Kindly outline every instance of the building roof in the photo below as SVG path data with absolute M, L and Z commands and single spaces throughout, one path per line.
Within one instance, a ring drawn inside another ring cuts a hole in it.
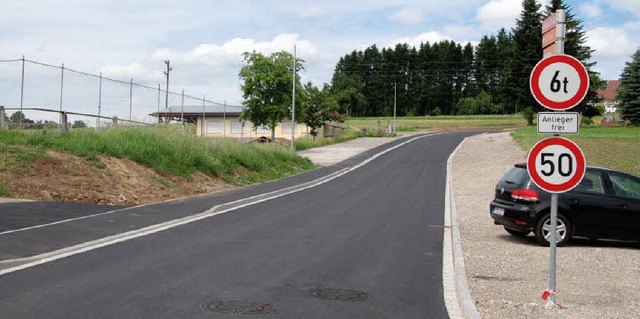
M 158 116 L 162 117 L 189 116 L 202 116 L 204 112 L 205 116 L 239 116 L 242 112 L 242 106 L 225 105 L 219 105 L 211 106 L 213 105 L 202 106 L 187 105 L 183 106 L 171 106 L 167 108 L 158 110 L 160 111 L 149 114 L 152 116 L 158 117 Z
M 621 82 L 620 80 L 609 80 L 611 81 L 607 81 L 607 85 L 605 89 L 606 90 L 598 90 L 597 92 L 599 96 L 606 100 L 616 100 L 616 92 Z

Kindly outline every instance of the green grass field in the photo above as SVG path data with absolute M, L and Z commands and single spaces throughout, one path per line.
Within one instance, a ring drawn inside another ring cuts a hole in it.
M 594 126 L 590 127 L 580 127 L 579 134 L 573 135 L 561 135 L 575 142 L 581 149 L 585 155 L 587 165 L 606 167 L 624 171 L 640 177 L 640 127 L 607 127 Z M 531 149 L 535 143 L 552 135 L 544 134 L 538 134 L 535 126 L 521 128 L 511 134 L 523 150 L 527 151 Z
M 396 120 L 396 131 L 400 132 L 405 131 L 431 130 L 454 129 L 477 128 L 485 128 L 520 127 L 526 125 L 526 121 L 522 116 L 516 115 L 476 115 L 474 116 L 437 116 L 415 117 L 398 117 Z M 393 117 L 386 117 L 384 118 L 353 118 L 349 119 L 344 123 L 348 126 L 359 130 L 365 127 L 368 131 L 387 130 L 389 125 L 393 125 L 394 121 Z

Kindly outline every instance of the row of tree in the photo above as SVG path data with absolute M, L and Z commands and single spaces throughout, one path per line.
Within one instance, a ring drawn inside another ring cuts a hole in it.
M 561 0 L 553 0 L 542 14 L 541 7 L 535 0 L 524 0 L 522 11 L 517 20 L 516 25 L 512 30 L 500 29 L 496 35 L 484 35 L 477 46 L 446 41 L 431 43 L 423 43 L 417 48 L 402 44 L 380 50 L 374 45 L 362 51 L 354 51 L 340 59 L 335 69 L 331 88 L 335 95 L 344 97 L 339 100 L 342 111 L 352 116 L 388 116 L 392 114 L 394 98 L 397 102 L 398 115 L 461 114 L 514 113 L 526 107 L 531 107 L 536 111 L 541 109 L 532 96 L 529 89 L 529 79 L 532 69 L 542 58 L 542 47 L 541 23 L 544 18 L 559 9 L 565 9 L 567 30 L 565 48 L 565 54 L 574 56 L 586 66 L 590 73 L 591 86 L 588 96 L 578 109 L 590 118 L 598 111 L 588 105 L 598 99 L 596 91 L 602 88 L 604 83 L 592 69 L 595 63 L 590 61 L 593 50 L 585 44 L 586 36 L 582 28 L 582 23 Z
M 291 117 L 291 101 L 295 100 L 296 120 L 311 127 L 313 136 L 324 121 L 338 118 L 338 113 L 348 116 L 392 116 L 395 108 L 398 116 L 414 115 L 522 113 L 532 123 L 535 112 L 543 110 L 530 93 L 529 78 L 533 67 L 542 59 L 541 26 L 543 19 L 559 9 L 565 9 L 567 29 L 564 52 L 580 60 L 590 73 L 590 89 L 584 101 L 575 109 L 588 119 L 602 112 L 596 105 L 599 100 L 596 90 L 603 89 L 605 83 L 593 69 L 596 63 L 591 61 L 592 49 L 585 44 L 586 36 L 582 28 L 582 22 L 562 0 L 552 0 L 543 14 L 537 0 L 523 0 L 521 13 L 513 30 L 500 29 L 496 35 L 484 35 L 477 46 L 446 41 L 422 43 L 418 48 L 399 43 L 395 47 L 378 49 L 374 44 L 363 51 L 354 51 L 340 58 L 335 68 L 331 83 L 318 88 L 311 83 L 302 86 L 295 76 L 295 99 L 293 97 L 294 75 L 304 69 L 304 61 L 284 51 L 267 56 L 256 52 L 244 54 L 244 64 L 239 74 L 241 80 L 245 107 L 242 118 L 253 122 L 255 126 L 268 126 L 272 131 L 273 138 L 277 124 Z M 628 80 L 623 79 L 624 94 L 630 91 L 639 94 L 638 77 Z

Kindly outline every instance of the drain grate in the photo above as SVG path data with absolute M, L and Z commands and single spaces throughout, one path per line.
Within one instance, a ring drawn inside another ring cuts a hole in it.
M 247 315 L 264 314 L 275 313 L 276 309 L 271 305 L 267 303 L 253 301 L 241 300 L 217 300 L 203 304 L 199 307 L 202 311 L 211 312 L 215 312 L 225 314 L 238 314 Z
M 317 289 L 313 289 L 309 291 L 310 295 L 316 298 L 324 300 L 347 301 L 355 302 L 358 301 L 364 301 L 369 299 L 369 294 L 360 291 L 348 289 L 336 288 L 319 288 Z

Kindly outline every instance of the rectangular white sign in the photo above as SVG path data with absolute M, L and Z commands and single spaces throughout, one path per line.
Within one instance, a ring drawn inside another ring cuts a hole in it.
M 539 134 L 578 134 L 579 122 L 579 113 L 573 112 L 539 112 L 537 115 L 537 129 Z

